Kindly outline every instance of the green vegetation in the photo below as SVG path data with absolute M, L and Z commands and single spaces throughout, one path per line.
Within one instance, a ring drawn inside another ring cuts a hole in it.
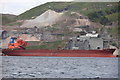
M 118 20 L 118 16 L 120 13 L 120 12 L 118 12 L 108 15 L 105 16 L 111 21 L 114 21 Z
M 103 9 L 99 11 L 92 12 L 87 15 L 93 22 L 98 22 L 102 24 L 103 25 L 109 25 L 113 22 L 111 21 L 117 21 L 118 19 L 118 8 L 119 7 L 115 6 L 109 9 L 108 8 L 104 9 Z
M 38 6 L 27 11 L 22 14 L 21 13 L 18 17 L 17 15 L 17 19 L 31 19 L 32 17 L 36 17 L 40 15 L 49 9 L 54 10 L 56 11 L 61 9 L 64 8 L 65 8 L 65 6 L 69 5 L 69 3 L 61 2 L 48 2 L 48 3 Z
M 66 41 L 55 41 L 53 42 L 44 42 L 40 45 L 33 45 L 35 46 L 32 45 L 27 47 L 26 49 L 58 49 L 59 47 L 62 48 L 66 45 L 65 44 L 64 42 Z M 28 42 L 31 43 L 36 43 L 34 42 Z
M 50 9 L 55 11 L 58 12 L 68 11 L 69 12 L 74 11 L 82 14 L 86 16 L 88 16 L 89 19 L 94 22 L 98 22 L 102 24 L 103 25 L 110 25 L 112 21 L 117 21 L 118 9 L 118 3 L 116 2 L 117 3 L 113 2 L 89 2 L 91 3 L 85 2 L 48 2 L 48 3 L 38 6 L 29 10 L 18 16 L 17 15 L 17 19 L 31 19 L 32 17 L 36 17 L 40 15 L 46 11 L 46 10 Z
M 18 26 L 22 25 L 22 22 L 15 22 L 6 24 L 8 26 L 14 26 L 14 25 Z
M 16 21 L 15 18 L 17 16 L 13 15 L 5 14 L 0 14 L 1 15 L 3 16 L 0 16 L 0 19 L 2 19 L 2 24 L 0 24 L 1 25 L 5 25 L 10 23 Z
M 116 2 L 49 2 L 47 3 L 46 3 L 42 5 L 40 5 L 29 10 L 21 14 L 16 17 L 12 17 L 4 15 L 3 15 L 2 19 L 3 21 L 3 25 L 7 24 L 11 22 L 14 22 L 16 20 L 31 19 L 36 17 L 40 15 L 46 11 L 50 9 L 55 11 L 58 12 L 68 11 L 68 13 L 66 15 L 68 14 L 68 16 L 71 11 L 72 11 L 80 13 L 86 16 L 88 16 L 89 19 L 94 22 L 98 22 L 102 24 L 103 25 L 110 25 L 112 21 L 116 21 L 115 22 L 117 21 L 118 13 L 119 13 L 118 10 L 118 3 Z M 10 25 L 12 25 L 11 23 Z
M 112 43 L 112 45 L 117 47 L 120 48 L 120 25 L 119 25 L 117 26 L 116 26 L 112 28 L 108 28 L 108 31 L 112 38 L 116 40 L 116 41 Z

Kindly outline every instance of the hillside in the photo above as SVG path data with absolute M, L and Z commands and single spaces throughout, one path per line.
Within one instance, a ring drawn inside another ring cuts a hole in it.
M 54 11 L 50 10 L 48 10 L 42 14 L 34 19 L 24 21 L 24 23 L 20 26 L 25 27 L 30 27 L 28 28 L 32 27 L 31 28 L 35 26 L 40 26 L 38 27 L 42 26 L 46 26 L 50 25 L 55 24 L 55 22 L 59 21 L 63 14 L 64 13 L 58 13 Z
M 16 21 L 16 19 L 15 21 L 16 15 L 9 14 L 0 14 L 1 15 L 0 18 L 1 20 L 2 18 L 2 24 L 0 24 L 1 25 L 5 25 L 10 23 Z
M 120 10 L 118 10 L 118 3 L 108 2 L 89 2 L 91 3 L 85 2 L 49 2 L 42 5 L 40 5 L 29 10 L 17 16 L 10 17 L 5 15 L 2 16 L 3 24 L 9 26 L 10 28 L 14 26 L 19 29 L 22 28 L 24 28 L 24 30 L 20 32 L 15 32 L 18 34 L 24 34 L 22 33 L 31 34 L 35 36 L 35 37 L 40 39 L 43 41 L 48 42 L 53 41 L 64 40 L 68 39 L 72 36 L 75 36 L 81 34 L 83 33 L 78 33 L 81 31 L 80 27 L 83 28 L 90 25 L 91 26 L 87 29 L 83 29 L 84 31 L 95 30 L 99 33 L 102 34 L 104 34 L 105 29 L 106 31 L 108 34 L 108 35 L 112 36 L 113 39 L 117 39 L 114 41 L 117 42 L 119 30 L 119 28 L 117 24 L 118 20 L 118 15 L 120 12 Z M 94 26 L 94 30 L 93 28 Z M 102 27 L 103 26 L 105 27 Z M 29 28 L 31 29 L 28 29 Z
M 116 23 L 119 11 L 118 13 L 117 9 L 118 11 L 118 3 L 102 2 L 90 2 L 92 3 L 84 2 L 48 2 L 48 3 L 35 7 L 23 13 L 18 16 L 17 15 L 17 19 L 30 19 L 35 18 L 40 15 L 46 11 L 50 9 L 56 11 L 56 12 L 71 11 L 77 12 L 82 14 L 86 16 L 88 16 L 89 19 L 94 22 L 98 22 L 104 25 L 110 25 L 114 20 Z

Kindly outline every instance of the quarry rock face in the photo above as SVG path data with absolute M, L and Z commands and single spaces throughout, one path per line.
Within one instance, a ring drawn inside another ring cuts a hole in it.
M 22 27 L 33 28 L 35 26 L 39 27 L 48 26 L 58 23 L 60 22 L 58 21 L 62 21 L 62 20 L 68 24 L 69 23 L 71 23 L 71 21 L 68 21 L 71 19 L 73 23 L 74 21 L 73 25 L 80 26 L 86 25 L 90 25 L 90 21 L 84 17 L 80 14 L 75 12 L 71 12 L 70 15 L 70 16 L 64 14 L 67 12 L 63 12 L 59 13 L 52 10 L 48 10 L 42 14 L 34 19 L 24 21 L 23 25 L 20 26 Z
M 59 18 L 64 14 L 62 13 L 58 13 L 54 11 L 50 10 L 48 10 L 42 14 L 34 19 L 32 20 L 26 20 L 21 27 L 30 27 L 28 28 L 36 26 L 40 27 L 43 26 L 47 26 L 53 24 L 57 21 L 59 20 Z

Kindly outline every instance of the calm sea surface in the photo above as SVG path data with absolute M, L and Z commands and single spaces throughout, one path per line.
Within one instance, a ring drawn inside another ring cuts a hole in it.
M 104 58 L 82 57 L 31 57 L 13 56 L 4 56 L 2 57 L 0 57 L 1 58 L 2 58 L 2 62 L 1 60 L 2 66 L 1 66 L 2 68 L 2 77 L 7 78 L 118 78 L 118 58 Z

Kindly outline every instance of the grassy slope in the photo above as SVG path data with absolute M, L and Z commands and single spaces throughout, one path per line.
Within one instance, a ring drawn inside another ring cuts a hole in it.
M 109 10 L 113 8 L 115 8 L 113 7 L 118 3 L 114 3 L 106 2 L 107 3 L 103 2 L 105 3 L 101 2 L 96 3 L 98 2 L 90 2 L 92 3 L 84 2 L 48 2 L 48 3 L 35 7 L 29 10 L 18 16 L 18 19 L 29 19 L 35 16 L 35 17 L 38 16 L 47 10 L 50 9 L 54 10 L 59 12 L 67 10 L 68 11 L 73 11 L 81 13 L 86 16 L 89 16 L 87 15 L 98 11 L 106 12 L 105 11 L 105 10 Z M 113 6 L 111 7 L 107 7 L 108 4 L 112 4 Z M 87 10 L 82 10 L 83 8 L 87 8 Z M 104 13 L 103 15 L 105 15 L 105 16 L 109 14 Z M 117 16 L 117 13 L 116 14 Z M 113 16 L 114 18 L 114 15 Z
M 58 49 L 58 47 L 64 48 L 63 47 L 65 46 L 65 42 L 64 44 L 65 41 L 55 41 L 53 42 L 44 42 L 40 45 L 30 45 L 25 49 Z M 40 43 L 38 42 L 27 42 L 31 44 L 32 43 L 36 44 L 34 43 Z
M 1 15 L 3 16 L 0 16 L 0 17 L 2 20 L 2 25 L 5 25 L 15 21 L 15 19 L 16 15 L 6 14 L 0 14 Z M 0 23 L 0 25 L 1 25 L 1 24 Z
M 92 20 L 94 17 L 93 15 L 92 18 L 90 18 L 91 16 L 88 15 L 93 14 L 95 13 L 93 12 L 97 12 L 102 11 L 103 15 L 100 16 L 103 16 L 109 20 L 110 21 L 116 21 L 117 19 L 118 12 L 114 13 L 113 12 L 110 14 L 109 15 L 105 13 L 107 12 L 104 11 L 110 12 L 111 9 L 115 9 L 114 5 L 115 6 L 117 6 L 117 3 L 103 2 L 49 2 L 47 3 L 46 3 L 42 5 L 40 5 L 29 10 L 19 15 L 15 18 L 15 16 L 5 15 L 2 16 L 3 24 L 3 25 L 7 24 L 11 22 L 14 22 L 16 18 L 17 19 L 31 19 L 32 17 L 36 17 L 40 15 L 45 12 L 45 11 L 49 9 L 59 12 L 66 11 L 66 10 L 69 11 L 73 11 L 78 12 L 84 15 L 89 17 L 91 20 L 95 22 L 96 21 L 96 22 L 100 22 L 100 19 L 101 18 L 96 18 L 94 19 L 96 20 Z M 108 4 L 112 4 L 113 6 L 111 7 L 107 7 Z M 85 8 L 87 8 L 87 10 L 82 10 Z M 11 24 L 9 25 L 13 25 L 15 24 Z M 98 19 L 99 19 L 98 21 L 97 19 Z

